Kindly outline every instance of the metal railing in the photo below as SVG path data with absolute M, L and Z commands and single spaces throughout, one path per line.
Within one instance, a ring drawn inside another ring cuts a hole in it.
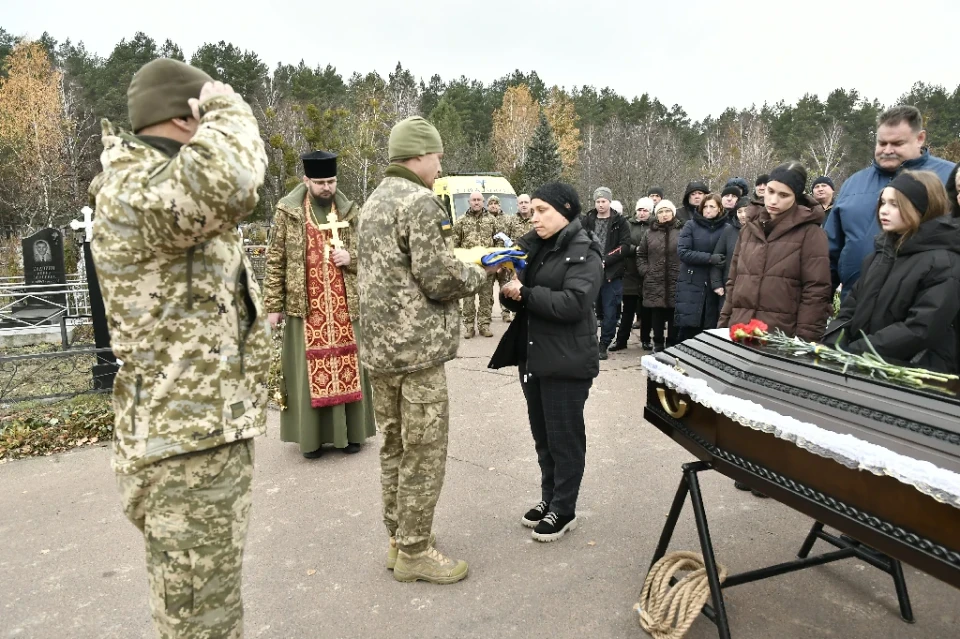
M 0 331 L 35 327 L 60 323 L 67 319 L 89 317 L 91 313 L 89 294 L 86 280 L 75 277 L 71 280 L 68 275 L 67 284 L 26 285 L 21 278 L 0 278 L 0 323 L 6 326 L 0 327 Z M 36 311 L 27 315 L 23 312 L 28 308 Z
M 0 404 L 10 404 L 22 401 L 60 399 L 91 393 L 108 392 L 107 378 L 113 375 L 112 371 L 104 370 L 98 373 L 100 380 L 94 375 L 96 367 L 112 356 L 109 348 L 88 348 L 71 350 L 0 357 Z

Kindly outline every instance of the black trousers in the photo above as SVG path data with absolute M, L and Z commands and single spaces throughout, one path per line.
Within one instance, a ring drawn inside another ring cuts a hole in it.
M 558 514 L 570 516 L 576 514 L 576 505 L 585 466 L 586 441 L 584 417 L 584 408 L 593 380 L 562 379 L 527 375 L 525 360 L 519 363 L 520 382 L 527 404 L 529 421 L 541 472 L 542 500 L 549 505 L 548 510 Z
M 654 344 L 661 347 L 665 346 L 671 346 L 677 343 L 677 334 L 674 325 L 675 308 L 652 308 L 653 336 Z M 664 330 L 665 324 L 667 328 L 666 343 L 664 339 Z
M 620 324 L 616 338 L 616 344 L 623 346 L 627 344 L 635 317 L 639 318 L 640 328 L 641 342 L 650 342 L 651 320 L 651 309 L 643 306 L 642 307 L 640 295 L 631 295 L 623 294 L 623 308 L 620 320 Z

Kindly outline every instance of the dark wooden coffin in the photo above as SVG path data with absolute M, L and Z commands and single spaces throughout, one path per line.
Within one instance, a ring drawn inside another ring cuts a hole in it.
M 718 472 L 743 482 L 793 508 L 891 556 L 960 588 L 960 507 L 938 499 L 901 480 L 850 467 L 771 434 L 741 424 L 669 388 L 667 384 L 648 379 L 645 418 L 702 460 L 711 463 Z M 960 385 L 955 384 L 944 391 L 915 390 L 853 374 L 844 374 L 838 368 L 780 354 L 774 350 L 744 346 L 715 333 L 704 333 L 665 352 L 687 376 L 704 380 L 716 392 L 756 402 L 768 409 L 833 432 L 848 434 L 913 459 L 927 461 L 940 468 L 960 474 Z

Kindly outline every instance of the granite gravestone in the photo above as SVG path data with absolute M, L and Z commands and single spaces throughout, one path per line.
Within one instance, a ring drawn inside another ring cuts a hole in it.
M 22 247 L 25 282 L 26 286 L 45 285 L 61 285 L 60 292 L 54 293 L 44 293 L 43 290 L 57 290 L 53 287 L 34 292 L 27 300 L 26 308 L 62 308 L 66 306 L 64 253 L 63 236 L 59 229 L 45 228 L 21 241 Z

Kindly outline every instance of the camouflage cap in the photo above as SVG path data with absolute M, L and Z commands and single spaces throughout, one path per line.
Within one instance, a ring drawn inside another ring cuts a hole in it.
M 134 76 L 127 91 L 128 115 L 133 131 L 137 132 L 148 126 L 176 118 L 185 118 L 191 116 L 191 110 L 187 100 L 199 97 L 201 89 L 206 82 L 213 82 L 212 78 L 202 70 L 177 60 L 166 58 L 158 58 L 144 65 Z
M 413 116 L 398 122 L 391 130 L 388 146 L 389 160 L 393 161 L 402 160 L 434 153 L 443 153 L 443 145 L 439 132 L 431 123 L 419 116 Z

